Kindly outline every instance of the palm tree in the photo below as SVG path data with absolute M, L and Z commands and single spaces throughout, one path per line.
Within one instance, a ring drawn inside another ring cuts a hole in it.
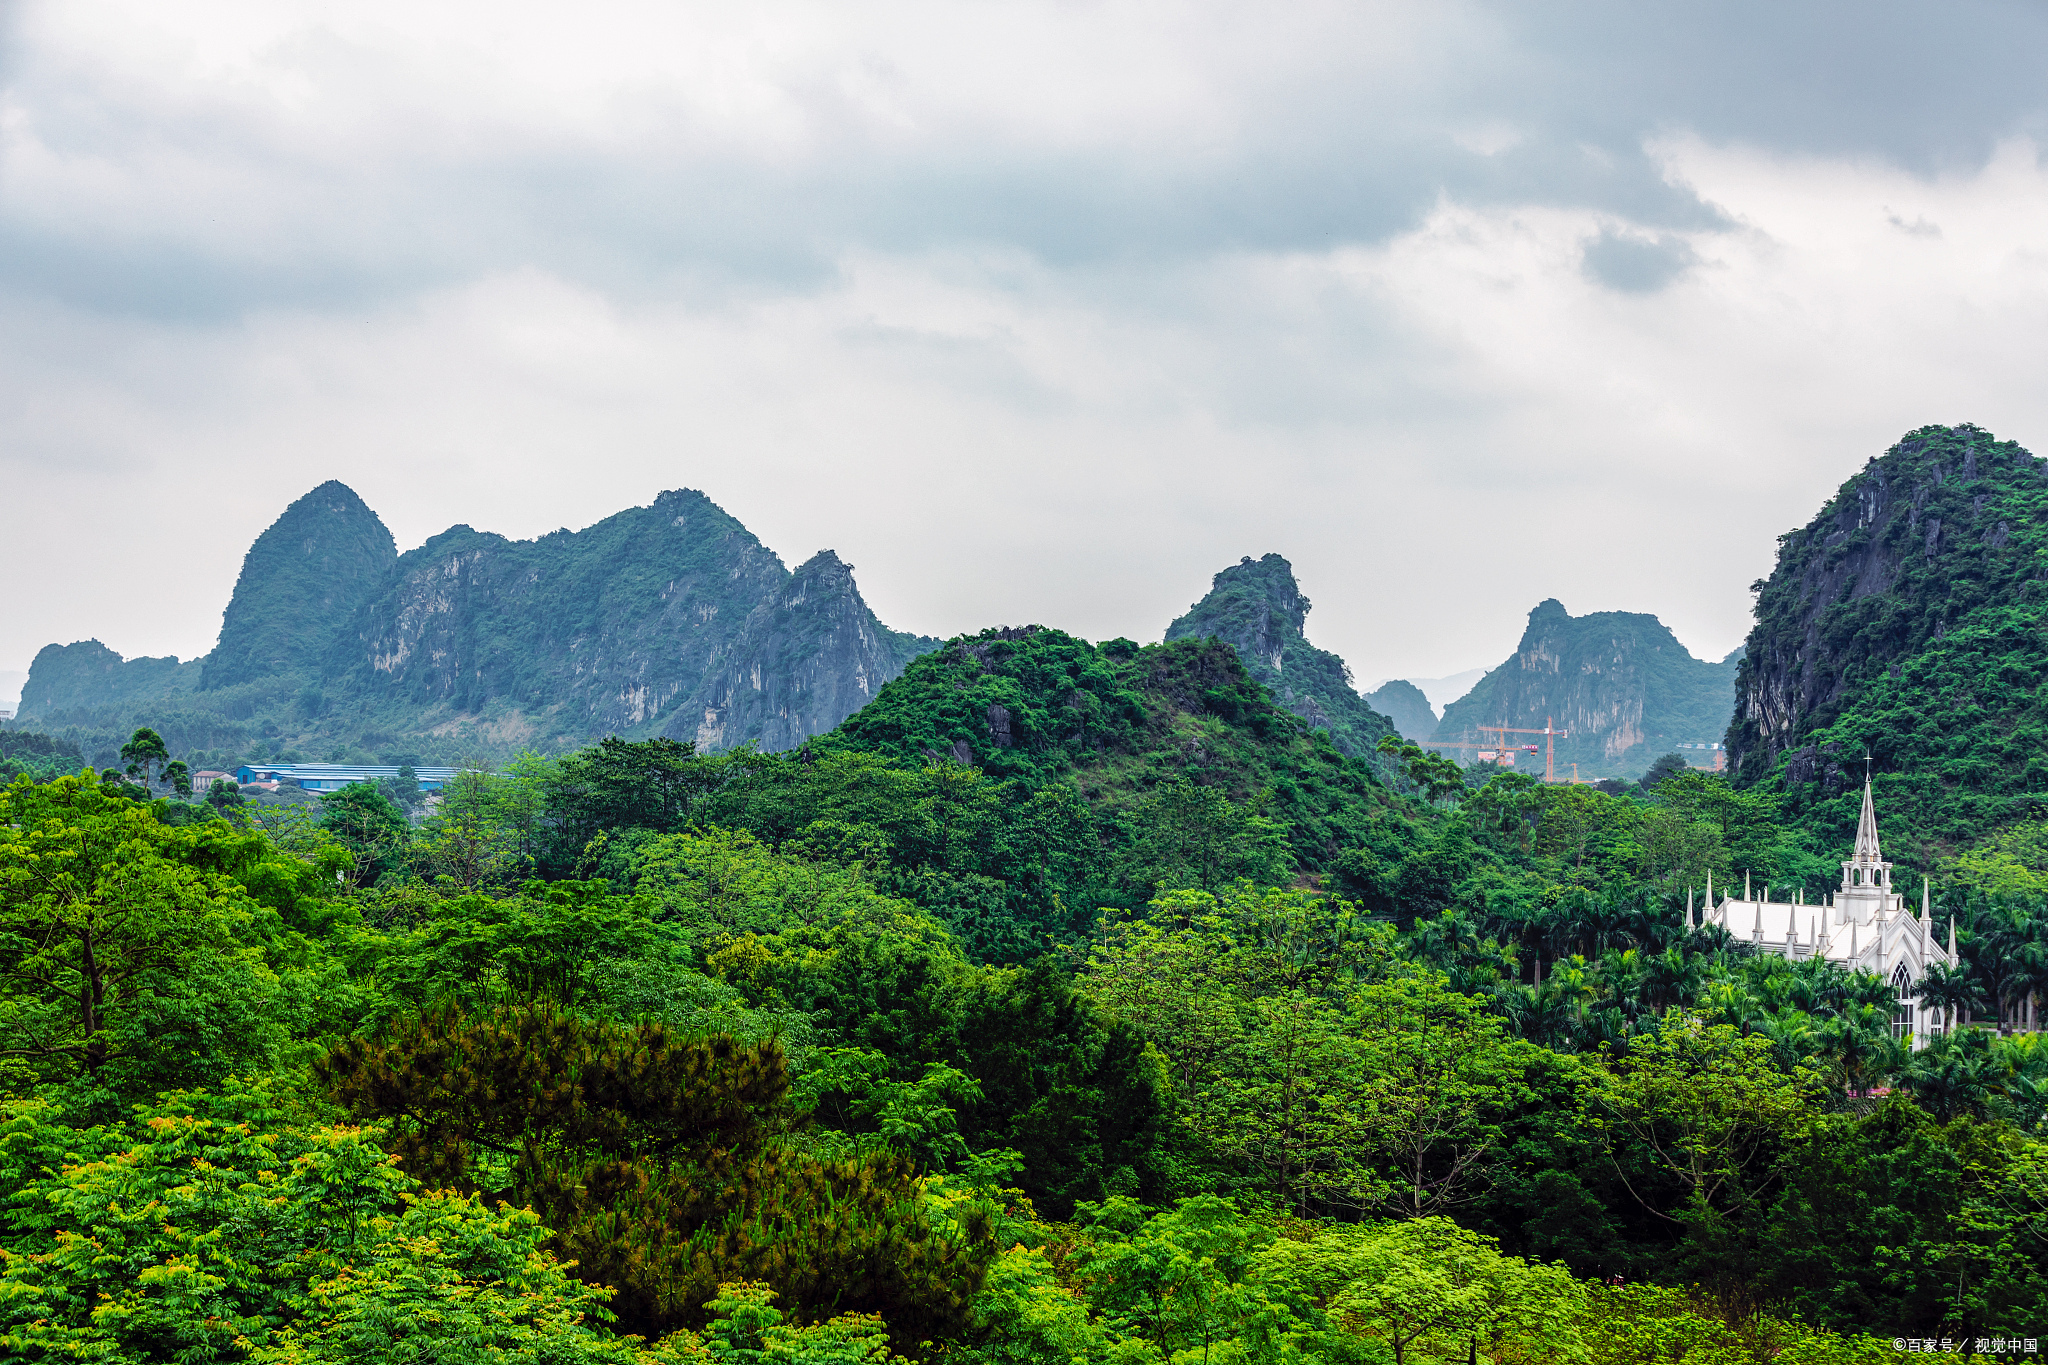
M 1583 913 L 1582 926 L 1586 933 L 1589 957 L 1606 953 L 1610 950 L 1636 947 L 1641 940 L 1640 931 L 1644 917 L 1639 906 L 1626 893 L 1619 890 L 1610 890 L 1588 905 Z
M 1683 1004 L 1692 999 L 1705 975 L 1705 965 L 1697 955 L 1688 954 L 1681 947 L 1673 946 L 1644 962 L 1644 985 L 1652 1007 L 1657 1010 Z
M 1542 987 L 1514 986 L 1503 988 L 1499 997 L 1510 1031 L 1516 1036 L 1545 1046 L 1562 1049 L 1569 1045 L 1575 1004 L 1566 992 L 1547 983 Z
M 1712 1016 L 1716 1022 L 1732 1025 L 1742 1032 L 1750 1032 L 1766 1015 L 1760 1001 L 1739 981 L 1717 980 L 1708 983 L 1699 993 L 1698 1002 L 1702 1011 Z
M 1904 1076 L 1922 1107 L 1944 1123 L 1966 1113 L 1981 1114 L 1992 1095 L 2002 1089 L 2005 1078 L 1999 1058 L 1994 1054 L 1991 1034 L 1981 1029 L 1945 1034 L 1911 1057 Z
M 1941 1010 L 1943 1017 L 1943 1032 L 1952 1032 L 1960 1018 L 1970 1013 L 1987 1009 L 1988 1001 L 1984 988 L 1968 965 L 1951 966 L 1945 962 L 1938 961 L 1930 964 L 1918 987 L 1919 995 L 1924 1007 Z
M 2023 1015 L 2026 1002 L 2048 992 L 2048 917 L 2034 916 L 2031 920 L 2032 935 L 2014 951 L 2007 986 L 2011 1007 L 2010 1016 L 2017 1022 Z
M 1844 1008 L 1821 1028 L 1822 1048 L 1844 1088 L 1851 1092 L 1872 1090 L 1878 1081 L 1898 1072 L 1907 1064 L 1910 1054 L 1891 1034 L 1892 1011 L 1889 1005 L 1858 1003 Z
M 1757 1024 L 1756 1031 L 1772 1040 L 1778 1051 L 1781 1063 L 1789 1069 L 1813 1057 L 1821 1046 L 1822 1038 L 1812 1015 L 1795 1008 L 1779 1010 Z
M 1840 969 L 1824 958 L 1816 956 L 1794 962 L 1791 971 L 1786 974 L 1786 1000 L 1791 1004 L 1810 1013 L 1821 1013 L 1831 998 L 1830 994 L 1839 984 L 1838 980 L 1843 974 Z
M 1568 905 L 1553 905 L 1539 910 L 1522 924 L 1522 937 L 1532 953 L 1537 969 L 1535 975 L 1540 978 L 1546 961 L 1553 964 L 1572 953 L 1577 934 L 1576 918 Z
M 2011 1111 L 2010 1117 L 2021 1128 L 2030 1132 L 2037 1131 L 2048 1112 L 2048 1077 L 2028 1072 L 2015 1072 L 2008 1083 L 2006 1093 Z
M 1985 986 L 1991 1002 L 1997 1006 L 2001 1031 L 2006 1027 L 2010 1008 L 2036 988 L 2043 975 L 2043 960 L 2048 951 L 2048 915 L 2033 899 L 2009 895 L 1989 896 L 1978 893 L 1965 906 L 1965 930 L 1960 939 L 1963 952 Z
M 1622 1009 L 1610 1006 L 1606 1008 L 1586 1011 L 1582 1025 L 1584 1036 L 1583 1043 L 1596 1045 L 1604 1043 L 1619 1051 L 1625 1050 L 1630 1037 L 1637 1031 Z
M 1631 1019 L 1640 1013 L 1647 1001 L 1647 976 L 1643 956 L 1636 948 L 1610 950 L 1603 955 L 1596 969 L 1603 993 L 1609 1003 L 1619 1008 Z

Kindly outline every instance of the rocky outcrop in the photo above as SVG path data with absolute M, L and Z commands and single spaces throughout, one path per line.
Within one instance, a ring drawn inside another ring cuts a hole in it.
M 1575 618 L 1553 598 L 1533 608 L 1516 654 L 1490 672 L 1464 697 L 1448 706 L 1435 732 L 1439 741 L 1474 739 L 1474 751 L 1443 750 L 1469 763 L 1481 742 L 1490 748 L 1498 739 L 1478 726 L 1503 726 L 1529 732 L 1551 726 L 1569 733 L 1554 743 L 1559 765 L 1577 764 L 1579 777 L 1638 776 L 1655 757 L 1684 744 L 1710 743 L 1724 730 L 1733 707 L 1734 654 L 1717 664 L 1695 659 L 1654 615 L 1606 611 Z M 1544 735 L 1508 735 L 1509 744 L 1545 744 Z M 1542 754 L 1519 756 L 1517 768 L 1541 767 Z M 1557 776 L 1569 777 L 1570 766 L 1560 766 Z
M 1339 656 L 1312 646 L 1305 638 L 1305 621 L 1312 605 L 1298 586 L 1288 561 L 1276 553 L 1255 561 L 1248 557 L 1215 575 L 1210 593 L 1167 627 L 1164 640 L 1215 638 L 1234 647 L 1250 676 L 1269 688 L 1281 705 L 1317 728 L 1327 730 L 1339 750 L 1354 757 L 1372 754 L 1380 740 L 1395 729 L 1393 723 L 1357 694 L 1349 668 Z
M 738 637 L 752 608 L 787 584 L 789 574 L 774 554 L 700 492 L 674 491 L 577 532 L 561 531 L 523 542 L 457 525 L 399 559 L 388 588 L 364 608 L 330 668 L 350 693 L 471 715 L 499 703 L 551 713 L 554 726 L 598 734 L 645 729 L 696 693 L 721 651 Z
M 854 582 L 852 568 L 827 549 L 818 553 L 747 615 L 736 638 L 713 654 L 696 693 L 674 709 L 663 733 L 696 742 L 701 749 L 721 749 L 746 739 L 772 750 L 792 748 L 832 727 L 867 704 L 883 684 L 897 676 L 910 660 L 940 642 L 886 630 L 867 607 Z
M 578 532 L 561 531 L 523 543 L 457 526 L 398 560 L 390 588 L 365 608 L 344 647 L 348 690 L 468 715 L 504 703 L 550 715 L 549 728 L 589 734 L 659 732 L 717 750 L 750 741 L 777 750 L 834 727 L 931 641 L 886 630 L 867 609 L 845 564 L 827 550 L 791 574 L 771 551 L 701 492 L 679 489 Z
M 201 688 L 211 691 L 272 677 L 280 673 L 317 671 L 333 650 L 339 634 L 354 614 L 384 585 L 397 557 L 394 539 L 379 517 L 345 484 L 329 480 L 297 500 L 254 542 L 247 553 L 214 650 L 203 662 Z
M 2023 600 L 2042 573 L 2033 529 L 2048 498 L 2048 466 L 2013 442 L 2002 442 L 1973 425 L 1917 429 L 1842 485 L 1832 500 L 1805 526 L 1781 537 L 1778 563 L 1770 578 L 1756 583 L 1755 620 L 1736 675 L 1737 710 L 1726 737 L 1738 781 L 1758 781 L 1791 752 L 1789 783 L 1817 782 L 1831 791 L 1845 788 L 1844 755 L 1809 748 L 1808 739 L 1834 722 L 1877 682 L 1898 677 L 1904 663 L 1938 643 L 1969 613 Z

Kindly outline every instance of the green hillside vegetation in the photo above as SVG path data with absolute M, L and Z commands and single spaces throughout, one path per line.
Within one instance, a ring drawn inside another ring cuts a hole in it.
M 2048 814 L 2048 720 L 2039 697 L 2048 678 L 2042 581 L 2048 562 L 2048 476 L 2040 459 L 1973 426 L 1920 428 L 1847 482 L 1809 526 L 1782 537 L 1778 567 L 1757 589 L 1757 618 L 1741 666 L 1742 709 L 1728 733 L 1740 781 L 1781 794 L 1790 817 L 1831 841 L 1853 826 L 1866 751 L 1890 810 L 1888 851 L 1925 872 L 2007 827 Z
M 348 487 L 331 479 L 297 500 L 257 538 L 246 555 L 217 646 L 203 663 L 202 686 L 210 692 L 290 673 L 317 675 L 338 632 L 382 587 L 397 558 L 395 542 L 379 517 Z
M 1650 1350 L 1733 1362 L 1877 1360 L 1895 1336 L 2017 1335 L 2048 1303 L 2039 1173 L 2048 1157 L 2048 1051 L 1979 1031 L 1910 1058 L 1890 1043 L 1888 989 L 1875 979 L 1768 959 L 1681 920 L 1685 887 L 1744 868 L 1816 888 L 1833 854 L 1782 821 L 1777 798 L 1692 772 L 1622 796 L 1506 775 L 1436 805 L 1336 751 L 1209 639 L 1105 647 L 1037 627 L 968 636 L 917 662 L 863 713 L 796 754 L 707 754 L 659 737 L 468 774 L 416 819 L 369 786 L 289 810 L 164 799 L 110 773 L 0 790 L 0 1194 L 0 1342 L 11 1359 L 406 1361 L 1102 1361 L 1214 1354 L 1245 1361 L 1643 1359 Z M 2048 918 L 2009 897 L 2048 839 L 1958 873 L 1973 970 Z
M 46 735 L 0 727 L 0 785 L 22 776 L 43 782 L 57 776 L 76 773 L 85 766 L 84 758 L 75 745 Z
M 1329 733 L 1339 751 L 1354 758 L 1372 756 L 1394 725 L 1355 691 L 1350 669 L 1339 656 L 1311 645 L 1303 632 L 1311 604 L 1299 589 L 1288 561 L 1275 553 L 1254 561 L 1248 557 L 1215 575 L 1211 592 L 1166 628 L 1165 641 L 1216 638 L 1235 648 L 1252 678 L 1270 689 L 1283 707 Z
M 1879 461 L 1792 555 L 1745 654 L 1738 782 L 1654 753 L 1644 782 L 1542 785 L 1523 772 L 1460 771 L 1382 728 L 1365 754 L 1299 689 L 1296 647 L 1306 606 L 1275 556 L 1221 574 L 1208 621 L 1155 646 L 1090 642 L 1041 626 L 984 630 L 921 655 L 838 726 L 778 753 L 645 729 L 467 770 L 430 801 L 403 778 L 279 804 L 175 793 L 197 756 L 169 725 L 115 737 L 114 760 L 77 774 L 67 735 L 0 735 L 0 1083 L 0 1359 L 401 1364 L 954 1361 L 961 1365 L 1641 1364 L 1848 1365 L 2030 1340 L 2048 1316 L 2048 1044 L 2017 1029 L 2048 995 L 2048 813 L 2031 806 L 2032 578 L 2004 573 L 2025 485 L 1987 490 L 1982 434 L 1942 429 L 1912 480 Z M 1836 815 L 1861 742 L 1872 743 L 1880 824 L 1925 865 L 1960 958 L 1924 983 L 1944 1032 L 1917 1053 L 1894 1037 L 1896 998 L 1879 977 L 1768 955 L 1687 913 L 1698 891 L 1748 878 L 1815 900 L 1836 885 L 1847 840 Z M 1660 627 L 1539 610 L 1525 654 L 1601 664 L 1575 696 L 1616 735 L 1668 714 L 1715 665 L 1669 656 Z M 1941 618 L 1875 600 L 1948 552 L 1988 568 L 1941 600 L 1976 604 Z M 161 702 L 165 715 L 284 712 L 241 685 Z M 1833 665 L 1821 626 L 1845 613 L 1896 643 Z M 1523 666 L 1523 703 L 1566 670 Z
M 1243 877 L 1285 880 L 1332 869 L 1375 841 L 1409 838 L 1410 817 L 1372 765 L 1347 757 L 1251 679 L 1237 652 L 1217 641 L 1186 639 L 1142 648 L 1122 640 L 1098 646 L 1049 628 L 985 630 L 919 658 L 865 709 L 801 753 L 736 758 L 691 817 L 749 828 L 778 843 L 796 837 L 876 859 L 887 887 L 944 917 L 978 957 L 1022 961 L 1087 933 L 1102 905 L 1140 906 L 1160 880 L 1219 889 Z

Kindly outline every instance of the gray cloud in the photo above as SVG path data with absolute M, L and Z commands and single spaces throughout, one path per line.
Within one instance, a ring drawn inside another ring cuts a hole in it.
M 1592 277 L 1611 288 L 1630 293 L 1651 293 L 1664 287 L 1698 260 L 1698 255 L 1686 240 L 1669 236 L 1647 237 L 1605 231 L 1586 245 L 1583 257 L 1585 268 Z
M 1447 673 L 1503 655 L 1533 601 L 1660 612 L 1705 654 L 1732 645 L 1772 542 L 1875 450 L 1922 421 L 1971 419 L 2041 445 L 2048 414 L 2023 366 L 2048 315 L 2048 279 L 2028 254 L 2048 211 L 2038 159 L 2048 12 L 2036 5 L 1095 5 L 591 5 L 575 15 L 541 6 L 152 6 L 140 0 L 32 0 L 13 11 L 0 63 L 0 442 L 19 562 L 68 565 L 0 617 L 0 667 L 21 667 L 41 643 L 97 635 L 128 654 L 205 650 L 244 547 L 284 503 L 328 476 L 351 481 L 411 545 L 456 520 L 522 535 L 588 522 L 670 486 L 702 486 L 792 561 L 833 544 L 891 624 L 941 632 L 1037 618 L 1093 634 L 1155 635 L 1223 563 L 1274 549 L 1295 559 L 1319 605 L 1310 630 L 1368 676 Z
M 1385 238 L 1413 227 L 1437 200 L 1587 206 L 1660 230 L 1719 223 L 1719 211 L 1663 177 L 1643 141 L 1669 128 L 1786 152 L 1879 157 L 1922 173 L 1982 161 L 1998 138 L 2041 128 L 2044 102 L 2031 55 L 2048 45 L 2048 10 L 2032 4 L 1651 6 L 1567 4 L 1305 10 L 1265 40 L 1278 48 L 1234 67 L 1228 30 L 1161 33 L 1151 64 L 1189 84 L 1187 106 L 1212 105 L 1211 128 L 1187 140 L 1093 89 L 1077 98 L 1110 106 L 1100 126 L 1043 135 L 1030 111 L 918 87 L 932 63 L 896 73 L 909 128 L 846 93 L 848 78 L 882 62 L 852 34 L 847 51 L 762 72 L 792 133 L 765 149 L 752 128 L 708 127 L 704 110 L 655 83 L 617 91 L 611 118 L 563 126 L 542 108 L 470 112 L 433 96 L 434 68 L 380 29 L 350 36 L 313 24 L 264 58 L 311 94 L 295 103 L 166 83 L 131 85 L 118 67 L 38 42 L 32 22 L 7 82 L 41 155 L 13 160 L 32 193 L 0 202 L 0 283 L 101 310 L 216 318 L 257 306 L 338 306 L 531 263 L 630 296 L 663 279 L 737 280 L 774 290 L 825 279 L 845 247 L 911 252 L 995 243 L 1061 265 L 1239 250 L 1288 251 Z M 100 196 L 106 172 L 135 177 L 134 199 Z M 1504 130 L 1497 151 L 1473 151 L 1478 128 Z M 1113 85 L 1120 73 L 1086 72 L 1073 85 Z M 968 53 L 966 66 L 1001 64 L 1000 50 Z M 1393 28 L 1401 59 L 1379 51 Z

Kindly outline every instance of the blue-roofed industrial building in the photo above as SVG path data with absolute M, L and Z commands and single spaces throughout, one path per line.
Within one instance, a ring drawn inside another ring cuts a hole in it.
M 320 792 L 334 791 L 355 783 L 399 778 L 401 769 L 397 766 L 302 763 L 253 763 L 243 765 L 234 774 L 238 783 L 277 781 L 295 784 L 305 790 Z M 444 766 L 418 766 L 413 768 L 420 790 L 430 792 L 439 790 L 453 780 L 458 769 Z

